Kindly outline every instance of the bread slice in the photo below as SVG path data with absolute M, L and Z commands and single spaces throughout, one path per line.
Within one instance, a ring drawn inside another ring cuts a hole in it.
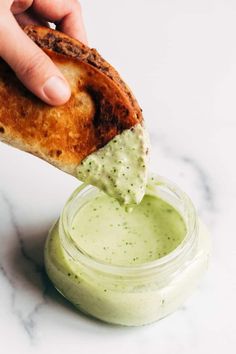
M 69 82 L 72 92 L 70 100 L 62 106 L 52 107 L 44 103 L 32 94 L 23 86 L 9 66 L 1 60 L 0 65 L 0 140 L 11 145 L 40 157 L 64 171 L 76 176 L 76 168 L 84 158 L 102 147 L 118 134 L 143 121 L 141 110 L 129 88 L 122 80 L 114 68 L 101 57 L 96 50 L 92 49 L 60 32 L 45 27 L 27 26 L 24 30 L 31 39 L 42 48 L 59 68 Z

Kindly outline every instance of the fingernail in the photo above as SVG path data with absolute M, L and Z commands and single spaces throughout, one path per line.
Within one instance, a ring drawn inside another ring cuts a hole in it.
M 62 104 L 66 102 L 69 98 L 71 93 L 70 90 L 69 86 L 67 84 L 64 80 L 57 76 L 51 76 L 45 83 L 43 87 L 43 90 L 44 94 L 51 104 Z

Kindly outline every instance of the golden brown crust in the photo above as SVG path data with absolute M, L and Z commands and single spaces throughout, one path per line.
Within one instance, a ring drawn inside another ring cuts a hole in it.
M 137 112 L 138 116 L 140 115 L 140 120 L 142 120 L 141 110 L 134 96 L 127 85 L 121 78 L 117 71 L 107 62 L 103 58 L 97 51 L 96 49 L 88 47 L 82 43 L 70 37 L 63 33 L 44 27 L 35 26 L 29 25 L 24 28 L 24 30 L 31 39 L 38 45 L 43 49 L 48 49 L 60 54 L 79 59 L 79 60 L 91 65 L 106 75 L 116 83 L 128 97 L 132 105 Z
M 26 30 L 30 37 L 45 50 L 67 79 L 71 87 L 72 93 L 70 100 L 64 105 L 59 107 L 51 107 L 41 101 L 27 90 L 20 82 L 7 64 L 2 61 L 0 63 L 0 140 L 38 156 L 65 171 L 73 174 L 77 165 L 87 156 L 104 145 L 116 135 L 136 124 L 142 121 L 142 114 L 135 100 L 114 69 L 97 55 L 92 66 L 88 61 L 92 50 L 78 42 L 59 32 L 46 28 L 29 26 Z M 75 52 L 74 58 L 67 52 L 62 50 L 64 46 Z M 99 68 L 99 61 L 103 61 L 103 69 Z M 79 56 L 79 47 L 85 55 Z M 51 46 L 48 38 L 53 38 Z M 56 51 L 56 43 L 60 49 Z M 105 65 L 108 69 L 106 74 Z

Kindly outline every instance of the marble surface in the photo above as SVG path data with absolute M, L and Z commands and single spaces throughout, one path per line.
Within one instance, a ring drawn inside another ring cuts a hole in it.
M 43 246 L 49 227 L 58 215 L 68 197 L 78 184 L 76 180 L 35 158 L 2 144 L 0 148 L 0 352 L 17 353 L 88 353 L 176 354 L 235 353 L 236 348 L 235 323 L 236 307 L 235 303 L 236 289 L 236 247 L 235 226 L 236 200 L 236 170 L 235 163 L 236 141 L 236 40 L 236 2 L 227 0 L 169 1 L 164 0 L 116 1 L 100 0 L 96 2 L 82 1 L 90 43 L 100 51 L 120 71 L 135 93 L 143 109 L 152 142 L 152 169 L 174 181 L 191 196 L 203 220 L 207 224 L 212 236 L 212 256 L 209 271 L 194 294 L 179 311 L 155 324 L 138 328 L 126 328 L 110 326 L 88 318 L 79 313 L 54 290 L 43 271 Z

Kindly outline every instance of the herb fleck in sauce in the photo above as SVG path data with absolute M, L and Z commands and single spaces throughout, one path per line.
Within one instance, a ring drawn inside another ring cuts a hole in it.
M 118 202 L 101 192 L 97 196 L 86 203 L 79 211 L 74 220 L 72 231 L 72 237 L 81 249 L 94 258 L 111 264 L 122 265 L 138 264 L 153 261 L 164 256 L 174 250 L 181 242 L 185 238 L 186 230 L 185 224 L 181 216 L 172 206 L 156 196 L 145 195 L 141 203 L 133 208 L 131 212 L 126 212 L 125 208 L 120 206 Z
M 148 155 L 147 153 L 149 145 L 147 134 L 144 127 L 139 124 L 131 129 L 127 129 L 118 135 L 102 148 L 86 157 L 78 167 L 76 172 L 78 179 L 92 185 L 97 187 L 116 199 L 122 204 L 138 204 L 142 199 L 144 195 L 147 181 Z

